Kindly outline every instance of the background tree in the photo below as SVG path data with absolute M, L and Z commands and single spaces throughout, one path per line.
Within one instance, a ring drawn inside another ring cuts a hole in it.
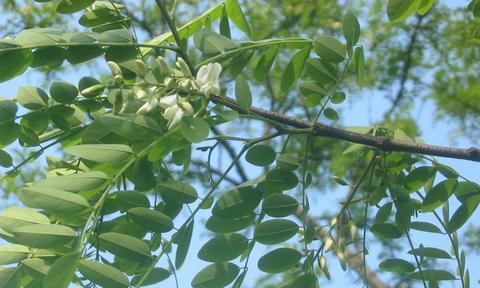
M 475 139 L 476 84 L 474 76 L 475 28 L 476 1 L 471 2 L 470 11 L 456 10 L 431 1 L 389 1 L 387 8 L 381 1 L 368 1 L 356 6 L 330 1 L 253 1 L 238 6 L 236 0 L 225 3 L 188 1 L 144 1 L 118 4 L 107 1 L 50 2 L 39 4 L 4 1 L 7 15 L 14 21 L 22 20 L 25 28 L 58 26 L 73 22 L 74 16 L 60 17 L 58 13 L 80 12 L 80 26 L 69 24 L 64 32 L 54 29 L 14 31 L 6 20 L 7 34 L 15 37 L 1 41 L 0 78 L 4 81 L 22 73 L 29 65 L 61 79 L 64 59 L 75 65 L 104 55 L 112 74 L 99 80 L 84 76 L 77 85 L 55 80 L 47 92 L 31 86 L 21 87 L 15 101 L 26 109 L 17 115 L 17 104 L 9 100 L 2 101 L 2 146 L 19 139 L 20 146 L 39 148 L 5 175 L 5 191 L 14 191 L 26 181 L 36 179 L 41 171 L 23 169 L 24 164 L 31 162 L 47 149 L 61 144 L 67 160 L 48 158 L 48 177 L 19 190 L 18 195 L 25 205 L 41 209 L 48 218 L 32 210 L 9 208 L 2 215 L 3 239 L 15 244 L 4 246 L 5 264 L 20 262 L 18 266 L 2 270 L 6 285 L 60 287 L 71 281 L 84 285 L 93 283 L 106 287 L 140 286 L 144 282 L 162 280 L 181 267 L 188 250 L 193 227 L 199 209 L 212 209 L 205 228 L 217 234 L 200 249 L 199 258 L 214 263 L 194 277 L 193 287 L 217 287 L 234 281 L 238 288 L 244 279 L 253 246 L 287 243 L 296 249 L 280 248 L 259 258 L 258 268 L 267 273 L 284 271 L 282 283 L 292 282 L 293 287 L 315 287 L 319 275 L 329 276 L 325 255 L 335 254 L 343 267 L 349 264 L 370 287 L 387 287 L 366 264 L 367 233 L 376 235 L 389 258 L 379 264 L 382 270 L 398 273 L 395 279 L 398 285 L 419 280 L 432 286 L 441 280 L 453 280 L 453 274 L 438 267 L 437 259 L 454 258 L 463 287 L 468 287 L 468 274 L 455 231 L 470 217 L 477 205 L 478 186 L 432 158 L 418 155 L 444 156 L 478 161 L 478 150 L 435 147 L 412 142 L 420 132 L 410 113 L 412 107 L 432 98 L 438 106 L 438 116 L 455 118 L 465 136 Z M 335 106 L 359 92 L 358 85 L 386 95 L 391 102 L 382 125 L 344 130 L 313 123 L 338 120 L 341 111 Z M 350 193 L 337 211 L 322 212 L 310 207 L 312 194 L 329 185 L 330 176 Z M 451 254 L 437 247 L 415 248 L 410 231 L 446 232 L 452 246 Z M 411 263 L 401 259 L 402 246 L 390 241 L 399 237 L 410 245 Z M 453 193 L 462 205 L 451 215 L 448 211 L 448 199 Z M 437 226 L 419 220 L 430 211 L 440 222 Z M 350 10 L 361 16 L 364 36 L 358 45 L 359 25 Z M 2 150 L 2 166 L 13 166 L 10 155 Z M 267 277 L 258 282 L 264 287 L 277 278 Z M 222 149 L 234 161 L 227 167 Z M 304 36 L 262 42 L 265 38 Z M 221 86 L 217 84 L 219 70 L 217 62 L 222 66 Z M 453 34 L 452 27 L 473 27 Z M 95 32 L 63 33 L 83 30 L 82 25 Z M 443 217 L 433 211 L 443 204 Z M 370 48 L 364 61 L 362 45 Z M 215 253 L 221 250 L 233 251 L 231 255 Z M 226 264 L 241 255 L 243 261 Z M 254 108 L 252 101 L 269 110 Z M 159 262 L 169 269 L 154 268 Z M 336 40 L 345 37 L 347 46 Z M 356 143 L 352 147 L 339 139 Z M 169 257 L 173 245 L 176 257 Z M 70 267 L 71 273 L 57 272 Z M 234 94 L 237 101 L 224 97 Z M 215 136 L 207 138 L 209 129 Z

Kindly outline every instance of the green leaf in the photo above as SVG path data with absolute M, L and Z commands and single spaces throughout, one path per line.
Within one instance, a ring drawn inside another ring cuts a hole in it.
M 300 164 L 299 160 L 297 156 L 293 154 L 281 154 L 277 156 L 276 163 L 279 168 L 286 170 L 290 170 L 292 171 L 297 169 L 300 165 Z
M 268 273 L 277 273 L 284 272 L 290 269 L 299 262 L 302 257 L 302 254 L 296 250 L 291 248 L 278 248 L 271 251 L 261 257 L 258 262 L 258 268 L 262 271 Z
M 32 224 L 50 224 L 48 217 L 32 209 L 28 208 L 12 207 L 8 207 L 4 212 L 0 214 L 0 228 L 11 234 L 16 228 Z
M 135 191 L 120 191 L 116 193 L 115 202 L 120 211 L 126 211 L 132 208 L 139 207 L 146 207 L 146 208 L 150 207 L 150 203 L 148 197 L 143 193 Z
M 50 268 L 46 276 L 43 284 L 43 288 L 49 288 L 53 287 L 58 288 L 68 288 L 76 270 L 79 259 L 79 253 L 71 253 L 62 256 L 56 260 Z
M 358 84 L 360 89 L 364 86 L 365 80 L 365 76 L 364 51 L 363 46 L 358 46 L 354 48 L 353 57 L 353 61 L 355 70 L 357 77 L 357 82 Z
M 100 56 L 104 54 L 104 50 L 100 47 L 96 46 L 71 46 L 67 48 L 67 56 L 66 58 L 68 62 L 75 65 L 75 64 L 79 64 L 90 60 Z
M 390 21 L 401 22 L 407 18 L 416 11 L 420 4 L 422 0 L 388 0 L 387 5 L 387 15 Z
M 105 115 L 95 120 L 98 123 L 102 126 L 108 131 L 112 132 L 128 140 L 133 141 L 147 141 L 151 139 L 159 137 L 161 134 L 161 129 L 155 120 L 147 116 L 141 115 L 113 115 Z
M 263 144 L 259 144 L 250 148 L 247 152 L 245 156 L 245 159 L 250 163 L 256 166 L 258 166 L 262 167 L 267 166 L 274 162 L 276 157 L 276 153 L 275 150 L 268 145 Z
M 194 36 L 194 43 L 197 48 L 205 54 L 210 55 L 219 53 L 226 50 L 234 49 L 238 47 L 238 45 L 230 39 L 217 33 L 213 31 L 208 29 L 203 28 L 195 33 Z
M 316 288 L 318 287 L 318 283 L 317 278 L 315 275 L 311 274 L 304 274 L 296 279 L 292 284 L 291 288 Z
M 107 232 L 99 235 L 98 238 L 101 247 L 113 254 L 121 257 L 135 261 L 144 261 L 149 259 L 151 255 L 150 250 L 148 246 L 143 240 L 127 235 L 114 232 Z
M 321 101 L 327 94 L 328 93 L 323 86 L 319 85 L 316 81 L 303 81 L 300 85 L 299 89 L 302 95 L 307 98 L 308 103 L 309 107 L 321 104 Z
M 21 201 L 26 205 L 33 208 L 40 208 L 54 213 L 65 214 L 72 214 L 81 212 L 90 207 L 89 203 L 83 196 L 69 192 L 55 189 L 34 186 L 21 189 L 18 191 L 18 195 Z
M 159 211 L 150 209 L 143 207 L 137 207 L 129 210 L 128 209 L 128 213 L 131 219 L 137 224 L 143 227 L 149 231 L 160 232 L 167 232 L 173 229 L 173 224 L 172 219 L 165 214 Z
M 383 223 L 387 221 L 390 216 L 392 211 L 393 203 L 391 202 L 389 202 L 383 205 L 379 208 L 375 217 L 375 223 Z
M 390 258 L 383 261 L 379 264 L 379 268 L 384 271 L 387 271 L 395 273 L 407 273 L 412 272 L 417 268 L 413 264 L 405 260 L 397 258 Z
M 359 39 L 360 33 L 360 25 L 356 16 L 350 11 L 344 15 L 343 20 L 343 33 L 346 40 L 347 46 L 347 50 L 350 56 L 352 54 L 353 46 L 355 46 Z
M 71 14 L 80 11 L 89 6 L 95 2 L 95 0 L 63 0 L 56 6 L 56 11 L 61 14 Z
M 12 157 L 8 153 L 3 150 L 0 149 L 0 166 L 7 168 L 12 166 L 13 162 L 13 161 Z
M 234 219 L 251 213 L 259 204 L 262 197 L 262 192 L 252 187 L 246 186 L 248 187 L 238 187 L 228 191 L 222 194 L 215 204 L 212 210 L 213 215 L 221 217 L 230 219 Z
M 126 275 L 122 272 L 116 268 L 109 265 L 94 261 L 83 259 L 79 261 L 79 265 L 78 267 L 80 272 L 85 278 L 98 285 L 105 288 L 114 288 L 129 287 L 130 283 Z
M 463 202 L 460 206 L 454 213 L 449 221 L 448 221 L 446 229 L 448 233 L 453 233 L 463 226 L 466 222 L 471 216 L 474 212 L 478 206 L 480 202 L 480 195 L 479 195 L 468 198 L 465 202 Z
M 297 210 L 299 204 L 296 199 L 288 195 L 277 193 L 267 196 L 264 200 L 262 206 L 262 211 L 268 215 L 274 217 L 285 217 L 294 214 Z
M 15 118 L 18 108 L 15 102 L 9 99 L 4 99 L 0 98 L 0 123 L 6 122 Z
M 272 170 L 267 174 L 266 178 L 267 188 L 273 192 L 289 190 L 292 189 L 298 185 L 298 179 L 296 175 L 291 171 L 278 168 Z
M 473 182 L 461 181 L 462 182 L 458 182 L 457 186 L 454 192 L 455 195 L 458 200 L 463 203 L 470 198 L 475 196 L 480 195 L 480 185 L 477 184 Z
M 43 282 L 44 279 L 50 269 L 50 265 L 44 260 L 40 258 L 28 258 L 30 259 L 22 260 L 21 262 L 21 266 L 24 271 L 30 276 L 35 279 Z
M 195 188 L 187 183 L 184 183 L 179 181 L 167 180 L 169 181 L 162 182 L 158 184 L 159 191 L 162 196 L 163 197 L 168 200 L 183 204 L 192 203 L 198 198 L 198 194 Z
M 110 178 L 108 175 L 103 172 L 97 171 L 91 171 L 89 172 L 81 172 L 68 175 L 58 176 L 51 176 L 45 179 L 40 180 L 33 183 L 34 187 L 39 187 L 67 191 L 76 193 L 90 190 L 102 187 L 107 184 Z
M 240 270 L 238 266 L 232 263 L 228 262 L 224 262 L 222 263 L 217 263 L 211 264 L 206 267 L 196 274 L 191 283 L 192 287 L 197 288 L 216 288 L 225 287 L 229 284 L 234 281 L 238 274 Z
M 293 237 L 299 230 L 299 226 L 294 222 L 290 220 L 282 219 L 276 219 L 272 220 L 268 220 L 261 223 L 256 227 L 254 234 L 254 239 L 258 242 L 267 245 L 269 245 L 281 243 Z
M 413 221 L 415 222 L 411 222 L 411 229 L 412 229 L 425 232 L 441 234 L 444 234 L 438 227 L 431 223 L 427 222 L 417 221 Z
M 252 97 L 250 88 L 246 78 L 241 75 L 240 75 L 236 77 L 235 82 L 235 97 L 239 105 L 242 109 L 249 110 L 252 104 Z
M 402 232 L 393 224 L 389 223 L 379 223 L 371 226 L 370 229 L 373 233 L 380 237 L 388 239 L 396 239 L 401 237 L 402 236 Z
M 437 248 L 431 247 L 421 247 L 408 251 L 408 254 L 415 255 L 423 257 L 435 258 L 446 259 L 452 259 L 451 255 L 445 251 Z
M 331 64 L 320 58 L 312 58 L 307 60 L 306 65 L 306 70 L 309 76 L 316 82 L 323 86 L 325 85 L 329 85 L 338 81 L 338 75 L 336 68 Z
M 250 27 L 249 26 L 246 18 L 242 10 L 240 5 L 237 0 L 227 0 L 225 8 L 226 8 L 228 16 L 235 25 L 249 36 L 251 35 Z
M 266 77 L 272 66 L 278 53 L 279 47 L 280 46 L 274 46 L 276 47 L 270 49 L 262 55 L 262 56 L 256 66 L 253 74 L 255 79 L 259 81 L 263 81 Z
M 346 98 L 346 96 L 344 92 L 337 92 L 331 97 L 330 102 L 334 104 L 338 104 L 343 103 Z
M 10 40 L 0 40 L 0 83 L 11 79 L 22 74 L 28 67 L 32 61 L 33 57 L 30 49 L 13 50 L 9 51 L 1 52 L 2 49 L 14 48 L 19 46 L 16 43 Z
M 421 209 L 425 212 L 433 211 L 434 210 L 448 200 L 456 188 L 457 184 L 458 183 L 456 179 L 452 178 L 452 179 L 445 180 L 441 182 L 436 185 L 428 192 L 423 201 Z
M 330 108 L 326 108 L 324 111 L 324 114 L 327 119 L 334 121 L 339 119 L 339 115 L 338 114 L 334 109 Z
M 240 234 L 235 233 L 233 234 L 229 234 L 219 235 L 211 239 L 206 243 L 201 248 L 198 253 L 198 258 L 205 261 L 210 262 L 220 262 L 232 260 L 236 258 L 242 254 L 248 247 L 248 239 L 244 236 Z
M 20 136 L 21 130 L 21 126 L 18 124 L 12 121 L 13 122 L 9 122 L 1 124 L 0 125 L 0 131 L 2 131 L 2 133 L 0 133 L 0 147 L 4 147 L 10 144 L 16 140 Z
M 453 280 L 456 280 L 455 276 L 450 273 L 450 272 L 443 270 L 423 269 L 422 272 L 418 271 L 410 274 L 408 276 L 409 279 L 419 280 L 432 281 Z
M 117 144 L 82 144 L 80 145 L 70 146 L 63 149 L 65 153 L 85 159 L 97 162 L 117 162 L 125 160 L 130 157 L 133 152 L 129 145 Z
M 30 67 L 35 68 L 42 67 L 55 68 L 60 67 L 63 63 L 67 55 L 67 49 L 60 47 L 48 47 L 46 48 L 35 49 L 33 52 L 33 59 L 31 63 L 30 62 Z
M 41 89 L 37 87 L 31 86 L 24 86 L 20 87 L 16 98 L 21 105 L 26 108 L 30 110 L 34 110 L 44 108 L 48 103 L 48 95 Z
M 311 47 L 307 46 L 299 51 L 295 54 L 293 56 L 287 66 L 282 76 L 281 85 L 281 90 L 284 92 L 288 92 L 297 79 L 301 76 L 305 65 L 306 60 L 307 60 L 310 53 Z
M 175 268 L 178 269 L 182 266 L 186 258 L 191 243 L 192 235 L 194 227 L 194 222 L 193 220 L 185 226 L 182 226 L 180 230 L 175 234 L 175 241 L 178 245 L 177 246 L 175 261 Z
M 429 12 L 431 8 L 432 8 L 436 1 L 437 0 L 422 0 L 419 6 L 416 11 L 417 13 L 418 14 L 422 16 Z
M 14 40 L 22 46 L 43 46 L 55 44 L 62 42 L 61 38 L 63 33 L 59 29 L 51 28 L 33 28 L 29 29 L 25 29 L 20 32 Z
M 233 219 L 220 217 L 220 216 L 213 215 L 207 220 L 206 224 L 206 228 L 213 232 L 220 233 L 229 233 L 238 231 L 244 229 L 249 226 L 253 222 L 255 218 L 255 214 L 251 211 L 249 214 Z
M 19 275 L 19 271 L 18 267 L 9 267 L 1 269 L 0 270 L 0 287 L 5 288 L 18 288 L 19 285 L 18 281 Z
M 0 245 L 0 265 L 4 265 L 11 264 L 19 262 L 27 257 L 30 253 L 29 248 L 26 246 L 15 244 L 8 244 L 6 245 Z
M 426 166 L 421 166 L 423 167 L 418 167 L 416 168 L 408 174 L 403 185 L 409 192 L 415 192 L 426 185 L 428 183 L 434 178 L 437 171 L 434 167 Z
M 207 138 L 209 134 L 210 127 L 205 120 L 201 118 L 197 118 L 189 116 L 184 116 L 181 121 L 181 129 L 184 136 L 187 140 L 193 143 L 197 143 L 201 142 Z
M 313 44 L 316 54 L 326 61 L 333 63 L 339 63 L 345 60 L 347 50 L 344 44 L 343 44 L 335 38 L 328 35 L 324 35 L 319 37 Z
M 231 34 L 229 22 L 228 17 L 228 13 L 225 7 L 222 12 L 222 15 L 220 19 L 219 29 L 219 33 L 223 36 L 227 37 L 227 38 L 231 39 Z
M 171 274 L 171 272 L 163 268 L 158 267 L 154 267 L 156 268 L 153 268 L 145 279 L 140 286 L 146 286 L 158 283 L 168 278 Z M 139 282 L 143 275 L 141 274 L 133 277 L 131 281 L 132 285 L 138 285 Z
M 12 233 L 15 237 L 15 241 L 20 244 L 35 248 L 51 248 L 59 246 L 66 244 L 70 242 L 77 236 L 74 230 L 69 227 L 61 225 L 45 224 L 32 224 L 19 227 L 13 230 Z
M 61 103 L 65 104 L 70 103 L 77 97 L 79 92 L 78 91 L 77 87 L 65 81 L 55 81 L 51 84 L 50 89 L 50 94 L 53 99 L 58 102 Z

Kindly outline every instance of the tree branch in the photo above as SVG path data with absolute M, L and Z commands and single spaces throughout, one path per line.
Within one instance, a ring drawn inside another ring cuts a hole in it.
M 234 148 L 232 147 L 228 141 L 223 140 L 219 140 L 219 141 L 223 146 L 231 158 L 234 159 L 237 154 Z M 241 163 L 240 162 L 236 162 L 235 166 L 238 173 L 242 181 L 243 182 L 247 181 L 248 177 Z M 211 127 L 212 132 L 216 135 L 221 135 L 221 133 L 218 128 L 214 127 Z
M 371 268 L 366 267 L 366 278 L 364 277 L 363 262 L 362 253 L 355 253 L 345 248 L 345 259 L 347 264 L 364 280 L 369 283 L 370 287 L 375 288 L 388 288 L 388 286 L 377 276 L 375 272 L 370 269 Z M 299 208 L 296 212 L 296 216 L 301 219 L 304 218 L 306 223 L 313 223 L 317 228 L 316 222 L 313 218 L 307 215 L 305 216 L 303 215 L 303 211 Z M 328 235 L 328 231 L 325 229 L 321 229 L 317 232 L 317 236 L 322 239 Z
M 196 75 L 196 71 L 195 67 L 189 58 L 186 51 L 185 46 L 181 39 L 177 29 L 169 13 L 162 0 L 156 0 L 156 2 L 162 13 L 170 29 L 178 47 L 179 47 L 179 51 L 178 51 L 180 55 L 186 63 L 194 76 Z
M 220 103 L 240 113 L 256 115 L 282 124 L 301 129 L 305 129 L 305 133 L 309 133 L 315 136 L 319 136 L 337 139 L 373 147 L 383 151 L 404 152 L 435 156 L 450 158 L 461 159 L 480 162 L 480 149 L 473 147 L 465 149 L 440 146 L 425 144 L 413 143 L 391 139 L 383 137 L 377 137 L 353 132 L 321 124 L 316 124 L 291 117 L 256 107 L 252 107 L 247 111 L 239 106 L 238 102 L 230 98 L 221 96 L 212 96 L 211 99 L 214 103 Z M 311 128 L 311 132 L 307 131 Z
M 386 114 L 387 115 L 391 115 L 396 108 L 404 97 L 405 86 L 407 79 L 408 81 L 408 76 L 409 72 L 412 67 L 412 60 L 414 49 L 417 39 L 417 37 L 421 27 L 421 23 L 424 18 L 425 15 L 417 15 L 417 22 L 410 37 L 410 40 L 406 51 L 402 69 L 402 73 L 400 77 L 400 87 L 394 100 L 393 101 L 392 105 Z

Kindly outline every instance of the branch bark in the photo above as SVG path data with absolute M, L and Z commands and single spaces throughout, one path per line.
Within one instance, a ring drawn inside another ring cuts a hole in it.
M 212 96 L 211 99 L 214 103 L 220 103 L 240 113 L 256 115 L 288 126 L 306 130 L 305 133 L 313 134 L 311 135 L 337 139 L 368 146 L 384 151 L 399 152 L 406 152 L 426 155 L 468 160 L 478 162 L 480 162 L 480 148 L 472 147 L 466 149 L 407 142 L 383 137 L 378 137 L 357 133 L 342 129 L 317 123 L 313 123 L 288 116 L 271 111 L 256 107 L 251 107 L 248 111 L 240 107 L 237 101 L 227 97 L 219 96 Z M 310 133 L 307 129 L 311 129 Z

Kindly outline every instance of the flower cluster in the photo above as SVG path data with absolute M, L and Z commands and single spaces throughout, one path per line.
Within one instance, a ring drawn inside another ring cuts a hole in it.
M 211 63 L 201 66 L 195 78 L 185 61 L 181 58 L 177 60 L 175 68 L 170 67 L 162 57 L 158 57 L 155 63 L 163 83 L 156 86 L 149 83 L 143 85 L 133 86 L 132 91 L 134 98 L 145 103 L 135 112 L 138 114 L 146 114 L 151 112 L 158 108 L 163 110 L 163 116 L 168 122 L 168 129 L 170 129 L 179 123 L 185 115 L 192 116 L 195 111 L 187 98 L 198 97 L 199 94 L 206 98 L 212 95 L 220 95 L 219 77 L 223 67 L 218 63 Z M 115 63 L 109 61 L 109 66 L 115 79 L 115 83 L 123 81 L 120 67 Z M 137 74 L 143 81 L 147 75 L 148 68 L 142 61 L 136 60 L 142 73 Z

